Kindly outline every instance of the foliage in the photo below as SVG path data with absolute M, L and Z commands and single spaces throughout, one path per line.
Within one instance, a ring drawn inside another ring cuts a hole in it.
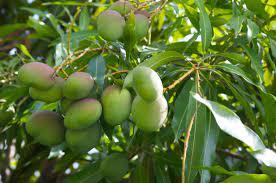
M 232 1 L 222 0 L 218 1 L 190 0 L 132 1 L 133 5 L 151 13 L 151 22 L 148 35 L 141 40 L 135 39 L 133 32 L 135 23 L 133 17 L 126 23 L 128 30 L 123 40 L 113 42 L 102 39 L 97 32 L 97 16 L 113 2 L 104 0 L 98 1 L 65 1 L 15 0 L 13 1 L 0 1 L 0 87 L 0 173 L 2 182 L 108 182 L 99 171 L 100 162 L 112 152 L 123 152 L 128 155 L 130 167 L 122 182 L 177 182 L 184 181 L 188 183 L 197 182 L 248 181 L 262 177 L 255 181 L 264 182 L 275 181 L 276 163 L 276 96 L 276 57 L 275 0 L 242 0 Z M 25 125 L 32 112 L 40 110 L 60 110 L 60 102 L 47 104 L 42 102 L 35 101 L 29 97 L 28 89 L 17 80 L 18 69 L 25 63 L 41 61 L 55 68 L 60 76 L 64 78 L 76 71 L 84 71 L 90 73 L 95 79 L 95 86 L 92 95 L 100 99 L 103 89 L 112 84 L 128 87 L 131 83 L 131 70 L 138 65 L 147 66 L 155 70 L 161 78 L 164 86 L 164 95 L 170 105 L 166 123 L 158 132 L 146 133 L 136 127 L 131 118 L 119 126 L 111 127 L 101 119 L 104 134 L 99 145 L 87 153 L 81 154 L 72 152 L 65 143 L 51 148 L 39 144 L 26 133 Z M 6 118 L 2 120 L 2 113 L 8 112 Z

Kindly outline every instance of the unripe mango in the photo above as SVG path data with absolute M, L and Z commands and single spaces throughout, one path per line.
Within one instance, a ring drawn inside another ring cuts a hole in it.
M 94 83 L 94 81 L 91 75 L 87 73 L 83 72 L 76 72 L 71 75 L 68 78 L 65 82 L 63 86 L 63 93 L 66 98 L 73 100 L 81 99 L 87 97 L 93 87 Z
M 42 101 L 48 103 L 52 103 L 57 101 L 61 99 L 62 97 L 62 90 L 64 82 L 65 81 L 61 78 L 59 77 L 55 79 L 55 84 L 50 88 L 46 90 L 42 90 L 34 88 L 33 87 L 29 88 L 29 93 L 32 98 L 36 100 Z
M 113 126 L 121 123 L 129 117 L 131 109 L 131 96 L 130 92 L 126 89 L 122 89 L 119 87 L 114 85 L 106 88 L 103 93 L 101 99 L 102 101 L 104 118 L 107 123 Z
M 100 117 L 102 112 L 102 107 L 100 103 L 95 99 L 91 98 L 87 98 L 73 103 L 68 109 L 65 115 L 65 117 L 64 122 L 66 127 L 70 129 L 83 129 L 97 122 L 97 121 Z
M 156 72 L 148 67 L 142 66 L 138 67 L 133 70 L 133 84 L 134 88 L 139 96 L 143 98 L 145 100 L 151 102 L 155 100 L 161 96 L 163 91 L 163 87 L 162 82 L 160 78 Z
M 98 123 L 96 123 L 89 127 L 81 130 L 75 130 L 67 129 L 66 132 L 65 139 L 66 137 L 66 142 L 71 150 L 73 151 L 82 152 L 82 153 L 87 152 L 99 144 L 100 138 L 100 127 Z
M 65 133 L 65 128 L 64 128 L 62 116 L 55 112 L 49 111 L 39 111 L 32 114 L 29 120 L 26 124 L 26 129 L 29 134 L 41 144 L 50 146 L 57 145 L 63 142 L 64 141 Z
M 53 78 L 52 78 L 55 72 L 54 69 L 47 65 L 43 63 L 37 62 L 33 62 L 25 64 L 19 69 L 18 73 L 18 77 L 21 82 L 26 85 L 32 87 L 39 89 L 44 90 L 48 89 L 53 86 L 55 82 Z
M 99 15 L 97 21 L 97 29 L 100 35 L 101 36 L 106 40 L 111 41 L 115 41 L 122 37 L 124 31 L 125 21 L 123 17 L 117 11 L 111 10 L 106 10 Z
M 149 20 L 145 15 L 141 14 L 135 14 L 135 34 L 137 39 L 140 39 L 146 36 L 148 32 L 149 26 Z
M 116 182 L 120 181 L 123 176 L 127 173 L 128 169 L 128 160 L 126 156 L 124 154 L 120 153 L 113 153 L 105 158 L 102 162 L 100 166 L 100 169 L 103 175 L 110 180 Z
M 15 114 L 11 111 L 0 110 L 0 127 L 2 127 L 6 125 L 7 123 L 11 121 L 14 115 Z
M 136 96 L 133 102 L 132 107 L 132 114 L 133 120 L 137 127 L 145 131 L 150 132 L 159 130 L 163 124 L 166 118 L 167 114 L 168 107 L 166 99 L 162 96 L 152 102 L 148 102 L 144 100 L 140 97 Z
M 110 8 L 108 9 L 113 10 L 118 12 L 122 15 L 125 15 L 129 13 L 133 7 L 128 1 L 118 1 L 114 3 L 110 6 Z

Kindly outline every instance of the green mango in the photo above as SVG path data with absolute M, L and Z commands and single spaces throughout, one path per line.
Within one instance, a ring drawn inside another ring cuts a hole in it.
M 143 100 L 140 96 L 136 96 L 133 102 L 132 107 L 132 114 L 133 120 L 137 127 L 144 131 L 149 132 L 158 131 L 161 127 L 165 121 L 167 115 L 168 109 L 168 107 L 166 99 L 162 96 L 160 97 L 156 100 L 152 102 L 150 102 Z
M 65 82 L 63 86 L 63 95 L 67 98 L 73 100 L 81 99 L 87 97 L 90 93 L 94 85 L 94 81 L 91 75 L 87 73 L 83 72 L 76 72 L 71 75 L 68 78 Z
M 130 92 L 126 89 L 122 89 L 117 86 L 113 85 L 108 87 L 104 90 L 104 91 L 101 99 L 103 107 L 103 113 L 105 121 L 112 126 L 120 124 L 128 118 L 130 114 L 131 108 L 131 96 Z
M 101 115 L 102 111 L 102 107 L 100 102 L 95 99 L 91 98 L 86 98 L 73 103 L 67 110 L 64 120 L 65 126 L 70 129 L 76 129 L 74 130 L 80 129 L 84 129 L 97 122 Z
M 18 79 L 24 84 L 28 86 L 43 90 L 46 90 L 53 86 L 55 83 L 53 76 L 55 72 L 55 70 L 46 64 L 38 62 L 32 62 L 25 64 L 19 69 L 18 74 Z

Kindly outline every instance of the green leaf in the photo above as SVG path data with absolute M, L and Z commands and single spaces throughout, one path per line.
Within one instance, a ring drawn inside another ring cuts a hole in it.
M 276 41 L 272 39 L 270 39 L 270 43 L 272 54 L 273 57 L 276 58 Z
M 276 141 L 276 111 L 275 113 L 276 105 L 276 97 L 271 94 L 267 93 L 261 92 L 261 97 L 265 112 L 265 117 L 264 115 L 265 121 L 265 122 L 268 132 L 270 138 L 272 142 L 270 143 L 275 143 Z
M 22 52 L 24 54 L 28 57 L 33 61 L 35 61 L 35 60 L 32 56 L 28 50 L 25 45 L 21 44 L 19 44 L 18 47 Z
M 276 168 L 272 168 L 264 165 L 262 165 L 261 169 L 264 173 L 269 175 L 271 178 L 271 179 L 275 181 L 276 179 Z
M 104 83 L 105 71 L 106 69 L 105 62 L 104 58 L 100 55 L 97 56 L 91 59 L 88 65 L 88 73 L 90 73 L 95 80 L 101 91 L 102 91 Z
M 251 68 L 256 71 L 260 81 L 262 82 L 263 80 L 263 71 L 262 67 L 261 60 L 256 52 L 255 52 L 251 49 L 245 45 L 241 44 L 242 48 L 246 51 L 247 55 L 250 57 L 251 63 Z
M 0 28 L 1 32 L 0 30 L 0 37 L 2 38 L 13 32 L 17 30 L 24 29 L 27 27 L 26 24 L 17 23 L 15 24 L 9 24 L 1 25 Z
M 255 1 L 249 0 L 244 0 L 245 3 L 248 9 L 253 12 L 257 15 L 264 19 L 267 19 L 267 15 L 265 11 L 265 7 L 263 3 L 262 4 L 261 0 L 253 0 Z
M 99 168 L 100 166 L 100 162 L 96 162 L 86 166 L 82 170 L 67 177 L 64 181 L 64 183 L 77 183 L 75 182 L 82 183 L 96 183 L 100 181 L 104 177 L 101 172 Z
M 269 176 L 265 174 L 244 174 L 240 175 L 236 175 L 232 176 L 229 178 L 223 181 L 223 183 L 272 183 L 272 182 Z
M 171 181 L 167 171 L 166 170 L 164 166 L 162 166 L 157 162 L 155 162 L 154 167 L 154 171 L 156 179 L 156 182 L 161 183 L 170 183 Z
M 172 122 L 172 128 L 175 134 L 175 140 L 179 139 L 182 135 L 188 124 L 191 120 L 193 116 L 195 110 L 196 104 L 189 92 L 191 91 L 195 91 L 195 85 L 194 81 L 190 80 L 188 80 L 184 85 L 181 91 L 175 101 L 174 114 Z
M 215 174 L 219 174 L 232 175 L 236 175 L 236 173 L 231 171 L 229 171 L 218 165 L 214 165 L 216 166 L 206 167 L 201 167 L 201 169 L 205 169 L 210 171 L 211 173 Z
M 56 45 L 55 52 L 55 66 L 57 66 L 61 64 L 67 56 L 67 51 L 64 44 L 63 43 L 59 43 Z
M 256 23 L 249 19 L 247 19 L 247 36 L 249 40 L 250 41 L 255 38 L 256 38 L 259 32 L 259 27 Z
M 204 141 L 203 139 L 204 144 L 202 162 L 202 166 L 208 167 L 206 166 L 211 166 L 214 160 L 215 160 L 216 148 L 218 138 L 219 134 L 219 130 L 218 126 L 215 121 L 215 120 L 210 111 L 206 111 L 206 119 L 205 124 L 206 122 L 204 137 Z M 200 179 L 201 179 L 200 183 L 209 183 L 210 181 L 211 176 L 209 172 L 206 170 L 202 170 L 201 173 Z M 211 98 L 217 93 L 213 91 L 212 92 L 209 88 L 208 94 Z M 202 126 L 203 125 L 199 126 L 202 127 Z
M 210 109 L 213 114 L 215 118 L 217 123 L 221 130 L 246 144 L 253 150 L 252 155 L 258 160 L 268 166 L 275 167 L 276 167 L 276 153 L 269 149 L 267 149 L 263 143 L 258 135 L 252 130 L 243 124 L 238 116 L 231 110 L 225 106 L 212 101 L 207 100 L 202 98 L 199 94 L 193 94 L 193 97 L 198 101 L 205 105 Z
M 229 24 L 230 28 L 234 29 L 236 37 L 238 34 L 239 34 L 242 28 L 243 23 L 245 19 L 246 18 L 242 15 L 233 15 L 233 16 L 230 21 Z
M 195 11 L 197 10 L 193 8 L 185 3 L 183 3 L 184 9 L 185 7 L 185 12 L 187 16 L 193 25 L 198 31 L 199 29 L 199 16 L 197 11 Z
M 150 68 L 155 69 L 163 65 L 167 64 L 171 62 L 182 60 L 185 60 L 185 57 L 181 54 L 177 52 L 173 51 L 166 51 L 164 52 L 158 53 L 150 58 L 146 60 L 140 64 L 139 65 L 139 66 L 143 66 L 152 67 Z
M 52 37 L 50 38 L 56 37 L 56 33 L 51 27 L 47 25 L 43 22 L 30 17 L 27 23 L 28 25 L 29 26 L 36 30 L 36 33 L 41 36 L 44 37 L 44 36 L 47 37 Z
M 195 2 L 197 6 L 199 9 L 199 20 L 201 36 L 202 43 L 202 47 L 203 51 L 206 51 L 209 47 L 211 43 L 212 39 L 212 28 L 210 20 L 208 15 L 205 9 L 203 0 L 195 0 Z
M 126 22 L 126 24 L 124 30 L 124 40 L 126 53 L 126 57 L 128 62 L 130 61 L 130 58 L 131 52 L 135 45 L 137 40 L 136 38 L 135 29 L 135 16 L 133 12 L 131 12 Z
M 87 30 L 90 22 L 90 18 L 89 13 L 87 7 L 84 7 L 81 12 L 79 20 L 79 24 L 80 30 Z
M 215 67 L 217 67 L 222 69 L 227 72 L 237 75 L 241 77 L 246 81 L 251 84 L 257 87 L 259 87 L 248 74 L 244 71 L 238 66 L 230 64 L 222 63 L 220 63 L 220 64 Z
M 245 56 L 237 53 L 231 52 L 224 52 L 223 53 L 219 53 L 215 54 L 229 59 L 235 64 L 247 64 L 250 62 L 244 57 Z
M 138 164 L 135 169 L 133 176 L 133 180 L 135 180 L 132 182 L 139 183 L 150 183 L 150 177 L 149 173 L 151 172 L 147 171 L 148 165 L 144 163 L 142 164 Z

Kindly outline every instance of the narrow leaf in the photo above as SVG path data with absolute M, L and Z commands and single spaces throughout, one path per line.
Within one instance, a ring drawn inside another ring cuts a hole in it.
M 106 67 L 105 66 L 105 62 L 104 58 L 100 55 L 96 56 L 97 57 L 92 58 L 88 65 L 88 71 L 92 76 L 95 80 L 101 91 L 103 89 L 104 81 L 105 71 Z
M 243 174 L 241 175 L 236 175 L 232 176 L 229 178 L 225 180 L 224 179 L 224 183 L 272 183 L 272 182 L 269 176 L 265 174 Z
M 79 20 L 79 24 L 80 30 L 87 30 L 89 25 L 90 21 L 89 13 L 87 7 L 84 7 L 81 12 Z
M 205 52 L 208 49 L 211 43 L 212 37 L 212 28 L 210 20 L 208 15 L 205 9 L 203 0 L 195 0 L 195 2 L 197 6 L 199 9 L 199 20 L 200 28 L 202 43 L 202 48 Z
M 244 56 L 244 55 L 236 53 L 230 52 L 225 52 L 223 53 L 217 53 L 217 55 L 230 59 L 234 64 L 248 64 L 249 62 Z
M 33 61 L 35 61 L 35 60 L 32 56 L 28 50 L 25 45 L 21 44 L 19 44 L 18 47 L 22 52 L 24 54 L 28 57 Z

